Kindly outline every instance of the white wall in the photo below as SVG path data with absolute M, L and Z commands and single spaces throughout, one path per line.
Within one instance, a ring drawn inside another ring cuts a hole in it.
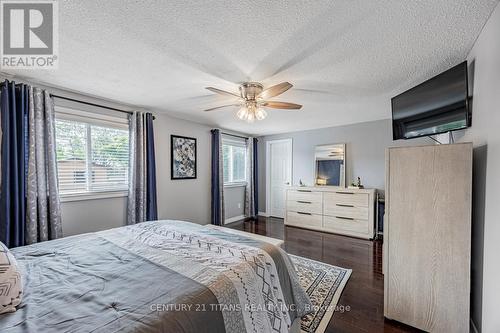
M 245 186 L 235 186 L 233 187 L 225 187 L 224 192 L 225 213 L 225 217 L 226 221 L 229 219 L 233 219 L 244 215 L 245 191 Z
M 90 232 L 100 231 L 125 225 L 126 217 L 126 209 L 127 197 L 120 197 L 116 198 L 110 198 L 93 200 L 89 200 L 66 202 L 61 202 L 63 236 L 68 236 Z
M 159 219 L 176 219 L 193 222 L 200 224 L 209 224 L 211 220 L 211 127 L 188 121 L 182 120 L 165 115 L 158 115 L 154 123 L 158 198 L 158 209 Z M 170 138 L 171 134 L 197 138 L 197 179 L 189 180 L 170 180 Z M 244 187 L 225 188 L 225 207 L 226 219 L 243 215 L 244 199 Z
M 472 108 L 473 116 L 472 126 L 466 133 L 461 141 L 472 141 L 475 147 L 474 162 L 475 171 L 474 180 L 473 256 L 472 315 L 474 321 L 480 331 L 488 333 L 500 332 L 500 317 L 498 313 L 500 308 L 500 159 L 500 9 L 498 5 L 476 42 L 468 57 L 471 83 L 473 96 Z
M 343 126 L 333 127 L 267 136 L 259 138 L 258 152 L 259 156 L 259 210 L 264 212 L 266 205 L 266 190 L 265 186 L 266 170 L 266 142 L 272 140 L 292 138 L 293 142 L 293 174 L 292 179 L 293 185 L 298 185 L 300 180 L 309 185 L 314 185 L 314 150 L 317 145 L 340 143 L 346 143 L 346 186 L 361 176 L 363 185 L 368 188 L 375 188 L 383 192 L 385 185 L 385 148 L 392 146 L 426 144 L 433 144 L 432 140 L 426 138 L 404 141 L 406 140 L 392 141 L 391 120 L 380 120 Z
M 211 207 L 211 197 L 210 193 L 211 181 L 211 127 L 159 114 L 154 122 L 157 181 L 158 209 L 159 219 L 178 219 L 203 224 L 210 223 Z M 197 179 L 187 180 L 171 180 L 170 165 L 170 138 L 171 134 L 197 138 Z

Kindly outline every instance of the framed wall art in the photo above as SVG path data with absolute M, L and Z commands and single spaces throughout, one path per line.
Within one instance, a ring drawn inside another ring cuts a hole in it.
M 190 179 L 197 179 L 197 143 L 196 138 L 185 137 L 183 136 L 171 135 L 171 180 Z

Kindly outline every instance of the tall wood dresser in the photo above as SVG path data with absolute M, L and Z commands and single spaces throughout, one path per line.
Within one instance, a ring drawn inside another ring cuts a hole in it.
M 375 189 L 347 189 L 335 187 L 326 187 L 319 186 L 315 187 L 292 187 L 286 191 L 286 208 L 285 225 L 293 226 L 334 233 L 369 239 L 374 238 L 374 215 Z
M 429 332 L 469 332 L 470 265 L 471 241 L 472 144 L 438 145 L 419 147 L 389 148 L 386 154 L 386 217 L 384 221 L 384 313 L 387 318 L 393 319 Z

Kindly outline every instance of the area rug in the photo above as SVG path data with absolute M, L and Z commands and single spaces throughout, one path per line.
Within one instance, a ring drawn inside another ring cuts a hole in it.
M 341 268 L 298 256 L 290 255 L 296 269 L 301 285 L 310 297 L 312 304 L 312 313 L 303 317 L 301 324 L 301 332 L 306 333 L 324 333 L 330 320 L 335 312 L 338 301 L 347 282 L 353 270 Z

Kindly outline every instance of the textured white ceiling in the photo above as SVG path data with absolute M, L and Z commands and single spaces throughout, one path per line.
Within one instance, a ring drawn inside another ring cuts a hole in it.
M 60 65 L 58 71 L 17 71 L 12 73 L 41 82 L 170 114 L 182 118 L 247 133 L 266 134 L 331 126 L 389 118 L 391 96 L 464 60 L 498 0 L 433 0 L 411 1 L 394 0 L 252 1 L 171 1 L 76 0 L 60 2 Z M 204 89 L 208 85 L 237 92 L 237 83 L 248 80 L 259 81 L 268 86 L 286 80 L 295 85 L 293 89 L 274 99 L 304 104 L 301 111 L 272 110 L 264 121 L 248 124 L 237 119 L 233 108 L 204 114 L 203 109 L 219 105 L 226 101 Z

